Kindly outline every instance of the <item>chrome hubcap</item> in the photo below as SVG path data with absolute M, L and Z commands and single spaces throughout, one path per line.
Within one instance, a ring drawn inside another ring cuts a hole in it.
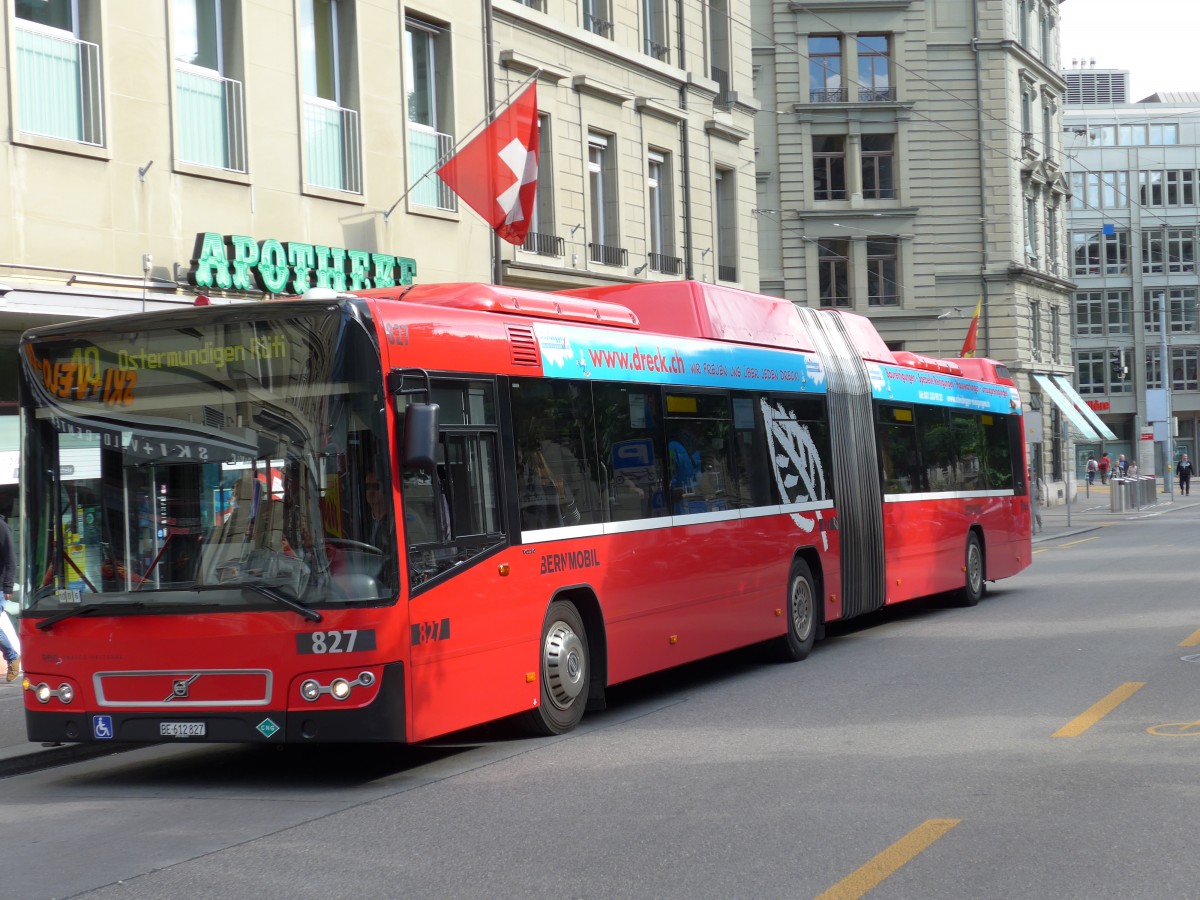
M 791 610 L 792 624 L 796 637 L 802 641 L 806 640 L 812 623 L 813 609 L 813 600 L 809 584 L 805 578 L 796 578 L 792 584 Z
M 543 664 L 549 698 L 556 708 L 567 710 L 583 690 L 585 671 L 583 642 L 566 622 L 557 621 L 549 628 L 544 645 Z
M 968 583 L 972 591 L 977 593 L 982 585 L 982 566 L 981 553 L 977 544 L 971 543 L 968 550 L 967 571 Z

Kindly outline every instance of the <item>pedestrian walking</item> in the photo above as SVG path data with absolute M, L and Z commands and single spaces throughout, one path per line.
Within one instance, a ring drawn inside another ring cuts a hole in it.
M 1086 472 L 1087 482 L 1089 486 L 1093 485 L 1098 471 L 1098 462 L 1095 458 L 1094 453 L 1090 453 L 1086 465 Z
M 1124 454 L 1120 454 L 1116 466 L 1116 473 L 1119 477 L 1124 478 L 1128 475 L 1128 470 L 1129 464 Z
M 16 558 L 14 542 L 11 530 L 4 516 L 0 514 L 0 591 L 4 597 L 0 603 L 7 602 L 11 596 L 16 575 Z M 0 628 L 0 652 L 7 664 L 6 681 L 10 683 L 16 680 L 21 671 L 20 652 L 14 629 L 9 635 L 12 623 L 5 622 L 10 629 Z M 0 617 L 7 620 L 7 611 L 0 607 Z
M 1111 465 L 1111 461 L 1107 453 L 1108 452 L 1104 452 L 1098 461 L 1098 469 L 1100 476 L 1102 485 L 1107 484 L 1109 472 Z
M 1176 475 L 1179 485 L 1181 495 L 1185 496 L 1190 494 L 1190 483 L 1192 472 L 1192 465 L 1186 452 L 1182 456 L 1176 468 Z

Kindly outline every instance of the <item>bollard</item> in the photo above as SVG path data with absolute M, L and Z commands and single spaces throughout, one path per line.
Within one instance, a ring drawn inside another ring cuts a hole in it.
M 1109 479 L 1111 506 L 1111 512 L 1124 512 L 1127 507 L 1127 501 L 1125 489 L 1125 479 L 1118 477 L 1113 477 Z

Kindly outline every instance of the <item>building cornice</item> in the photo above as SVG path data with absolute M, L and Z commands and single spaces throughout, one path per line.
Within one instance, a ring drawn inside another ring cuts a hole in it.
M 550 81 L 557 82 L 569 77 L 572 71 L 568 68 L 556 66 L 519 51 L 513 50 L 502 50 L 499 57 L 501 66 L 519 72 L 526 74 L 538 73 L 538 78 Z
M 849 12 L 894 10 L 905 11 L 912 5 L 913 0 L 790 0 L 788 7 L 790 11 L 800 13 L 823 12 Z

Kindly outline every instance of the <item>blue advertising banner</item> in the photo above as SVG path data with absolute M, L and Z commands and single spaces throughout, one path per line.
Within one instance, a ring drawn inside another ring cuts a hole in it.
M 729 344 L 709 343 L 686 339 L 665 339 L 661 336 L 633 332 L 601 331 L 539 322 L 535 324 L 545 376 L 554 378 L 583 379 L 755 390 L 780 390 L 823 394 L 826 389 L 824 369 L 814 356 L 798 352 Z
M 911 369 L 868 362 L 867 367 L 872 385 L 873 396 L 879 400 L 928 404 L 1000 414 L 1011 414 L 1020 410 L 1020 397 L 1015 387 L 978 382 L 955 376 L 915 369 Z

